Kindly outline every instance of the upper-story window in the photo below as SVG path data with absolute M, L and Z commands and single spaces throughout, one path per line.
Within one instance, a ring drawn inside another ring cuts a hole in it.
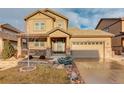
M 63 24 L 62 23 L 58 23 L 57 26 L 58 27 L 63 28 Z
M 45 30 L 45 23 L 43 22 L 37 22 L 33 25 L 35 26 L 35 30 Z
M 64 24 L 63 21 L 57 21 L 56 23 L 56 27 L 63 28 Z

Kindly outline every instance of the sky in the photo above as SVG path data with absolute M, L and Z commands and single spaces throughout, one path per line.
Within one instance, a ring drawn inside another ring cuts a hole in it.
M 69 27 L 76 27 L 82 29 L 94 29 L 98 23 L 101 18 L 115 18 L 124 17 L 124 8 L 54 8 L 53 10 L 58 12 L 64 15 L 69 18 Z M 25 16 L 26 16 L 39 9 L 35 8 L 0 8 L 0 21 L 1 25 L 3 23 L 8 23 L 14 26 L 22 31 L 25 31 L 25 22 L 24 20 Z

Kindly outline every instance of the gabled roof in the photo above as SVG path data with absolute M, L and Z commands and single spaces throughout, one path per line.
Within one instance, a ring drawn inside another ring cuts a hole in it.
M 97 29 L 100 24 L 103 20 L 117 20 L 118 23 L 119 21 L 124 20 L 124 18 L 101 18 L 96 26 L 95 30 L 96 29 Z
M 52 13 L 58 16 L 67 20 L 69 19 L 65 16 L 52 10 L 52 9 L 47 8 L 45 9 L 44 9 L 41 11 L 48 12 Z
M 30 14 L 24 18 L 25 21 L 31 17 L 37 14 L 38 13 L 44 14 L 45 15 L 53 19 L 54 21 L 55 19 L 56 18 L 48 14 L 43 11 L 39 10 L 36 11 Z
M 5 24 L 0 24 L 0 27 L 10 30 L 17 33 L 20 33 L 21 31 L 13 26 L 7 23 Z
M 71 35 L 72 33 L 72 37 L 103 37 L 101 36 L 108 37 L 113 37 L 114 35 L 110 33 L 100 30 L 82 30 L 75 28 L 76 29 L 72 28 L 74 29 L 68 29 L 68 31 Z
M 46 33 L 48 34 L 48 35 L 58 30 L 64 33 L 69 35 L 70 37 L 71 35 L 72 34 L 68 32 L 63 29 L 62 29 L 58 27 L 55 28 L 50 31 Z

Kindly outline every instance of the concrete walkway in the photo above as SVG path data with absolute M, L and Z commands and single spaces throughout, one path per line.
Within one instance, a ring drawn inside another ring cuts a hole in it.
M 7 60 L 1 60 L 0 58 L 0 71 L 5 70 L 10 68 L 15 67 L 19 64 L 17 63 L 23 59 L 21 58 L 19 59 L 11 58 Z

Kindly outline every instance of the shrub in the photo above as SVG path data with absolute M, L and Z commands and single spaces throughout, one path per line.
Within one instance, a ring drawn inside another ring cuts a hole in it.
M 29 55 L 29 59 L 33 59 L 33 56 L 31 55 Z
M 13 56 L 14 56 L 14 55 L 16 51 L 13 46 L 12 46 L 10 41 L 6 41 L 5 40 L 4 45 L 2 52 L 2 57 L 3 59 L 7 59 Z
M 43 55 L 42 55 L 38 58 L 41 59 L 45 59 L 47 58 Z
M 67 65 L 71 65 L 73 62 L 73 61 L 72 57 L 68 56 L 64 57 L 58 58 L 58 62 L 61 64 Z

